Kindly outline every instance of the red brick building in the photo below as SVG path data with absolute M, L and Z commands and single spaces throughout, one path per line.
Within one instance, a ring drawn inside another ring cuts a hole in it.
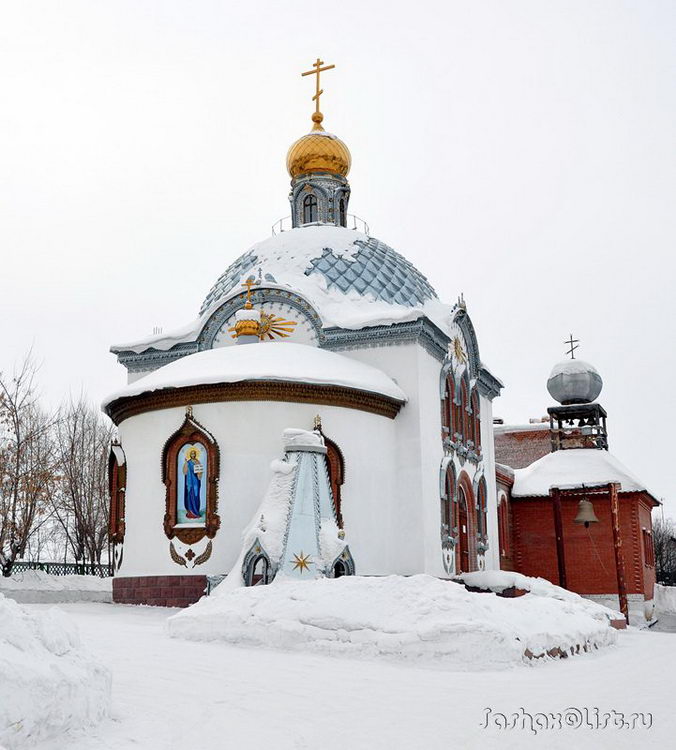
M 587 597 L 611 602 L 616 607 L 620 606 L 619 592 L 624 587 L 629 608 L 651 617 L 655 579 L 651 511 L 659 503 L 643 483 L 629 472 L 608 450 L 605 412 L 601 406 L 586 398 L 589 394 L 577 385 L 568 383 L 563 405 L 549 408 L 549 422 L 513 427 L 496 425 L 495 436 L 500 556 L 502 569 L 514 570 L 529 576 L 540 576 Z M 590 365 L 574 360 L 578 371 Z

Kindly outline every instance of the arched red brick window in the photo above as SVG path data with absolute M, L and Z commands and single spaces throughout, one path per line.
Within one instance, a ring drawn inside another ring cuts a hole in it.
M 455 485 L 455 477 L 452 465 L 450 461 L 443 476 L 444 488 L 441 498 L 441 535 L 442 547 L 450 547 L 454 534 L 455 519 L 454 519 Z
M 472 422 L 472 439 L 478 453 L 480 451 L 481 443 L 480 409 L 480 402 L 478 393 L 476 389 L 474 389 L 471 398 L 471 404 L 472 414 L 471 418 Z
M 127 466 L 124 451 L 119 443 L 114 442 L 111 447 L 108 465 L 109 491 L 110 495 L 109 516 L 109 541 L 114 544 L 120 544 L 124 541 L 125 531 L 125 501 Z
M 345 472 L 344 459 L 342 452 L 336 443 L 324 436 L 324 439 L 327 450 L 326 458 L 329 475 L 329 479 L 333 496 L 336 518 L 339 528 L 343 528 L 342 505 L 342 500 L 341 495 Z
M 501 566 L 504 559 L 511 557 L 510 532 L 508 501 L 506 495 L 501 494 L 498 509 L 498 521 L 499 543 Z
M 448 436 L 453 437 L 452 433 L 453 413 L 453 389 L 452 379 L 448 376 L 445 381 L 444 390 L 444 397 L 441 403 L 442 438 L 442 440 Z
M 479 482 L 477 489 L 477 534 L 484 542 L 487 537 L 487 492 L 485 479 L 483 476 Z
M 463 472 L 458 479 L 457 498 L 458 496 L 457 509 L 458 543 L 456 547 L 456 572 L 469 572 L 477 570 L 476 520 L 476 504 L 469 477 Z
M 461 427 L 460 431 L 462 435 L 463 443 L 470 439 L 470 431 L 469 427 L 470 421 L 470 416 L 468 412 L 469 400 L 468 386 L 465 378 L 463 377 L 461 384 L 461 400 L 460 409 Z

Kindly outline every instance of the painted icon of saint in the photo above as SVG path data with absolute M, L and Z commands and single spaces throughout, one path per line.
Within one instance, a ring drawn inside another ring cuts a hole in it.
M 187 456 L 183 463 L 184 485 L 184 503 L 186 514 L 186 518 L 192 520 L 199 519 L 201 515 L 200 508 L 200 498 L 203 467 L 199 459 L 199 453 L 197 449 L 193 447 L 187 452 Z

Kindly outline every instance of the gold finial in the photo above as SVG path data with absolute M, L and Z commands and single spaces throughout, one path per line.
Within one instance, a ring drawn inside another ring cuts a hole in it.
M 192 405 L 188 405 L 187 407 L 186 405 L 186 417 L 190 419 L 194 418 L 193 417 L 193 409 Z
M 317 414 L 314 418 L 314 430 L 317 431 L 321 432 L 322 430 L 322 425 L 321 416 Z
M 323 61 L 322 62 L 319 57 L 313 65 L 313 69 L 302 73 L 302 77 L 310 75 L 316 75 L 316 92 L 312 99 L 316 105 L 315 111 L 312 116 L 312 119 L 314 123 L 313 130 L 323 130 L 321 123 L 323 119 L 323 116 L 320 110 L 320 97 L 323 93 L 323 89 L 320 89 L 320 73 L 332 69 L 336 67 L 333 64 L 325 66 Z
M 256 285 L 256 282 L 252 278 L 248 278 L 245 282 L 240 285 L 247 288 L 247 294 L 245 306 L 245 309 L 252 309 L 253 307 L 251 300 L 251 287 Z

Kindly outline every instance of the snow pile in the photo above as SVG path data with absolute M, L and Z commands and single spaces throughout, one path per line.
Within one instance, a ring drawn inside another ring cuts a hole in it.
M 57 609 L 31 612 L 0 594 L 0 745 L 12 750 L 57 735 L 66 730 L 92 724 L 105 716 L 110 702 L 111 678 L 109 671 L 95 661 L 80 645 L 78 632 L 67 616 Z
M 560 587 L 543 578 L 537 577 L 528 577 L 520 573 L 496 570 L 460 574 L 455 580 L 461 581 L 469 586 L 497 593 L 513 588 L 528 592 L 535 596 L 555 599 L 565 602 L 572 603 L 593 618 L 607 624 L 612 620 L 623 620 L 623 615 L 619 612 Z
M 676 587 L 672 586 L 664 586 L 656 583 L 654 591 L 654 597 L 655 611 L 657 615 L 664 614 L 672 614 L 676 615 Z
M 629 472 L 620 461 L 607 451 L 580 448 L 551 452 L 526 467 L 514 470 L 514 485 L 512 491 L 512 496 L 547 496 L 551 487 L 567 488 L 565 487 L 597 486 L 614 482 L 620 483 L 622 492 L 632 492 L 646 489 L 644 484 Z
M 274 381 L 297 382 L 324 385 L 333 385 L 380 394 L 402 402 L 406 400 L 405 393 L 384 373 L 378 369 L 337 353 L 315 347 L 292 343 L 271 342 L 263 344 L 253 344 L 218 348 L 195 353 L 165 365 L 128 385 L 106 399 L 104 406 L 119 398 L 139 395 L 145 392 L 204 384 L 249 381 Z
M 7 597 L 23 603 L 48 603 L 86 601 L 112 602 L 112 578 L 102 578 L 97 576 L 81 575 L 69 575 L 61 576 L 51 575 L 39 570 L 31 570 L 15 573 L 8 578 L 0 577 L 0 593 Z
M 284 580 L 265 586 L 231 589 L 217 588 L 213 595 L 168 619 L 169 635 L 194 640 L 220 640 L 249 647 L 266 646 L 286 650 L 310 651 L 359 658 L 365 657 L 433 663 L 447 668 L 474 669 L 499 669 L 526 662 L 527 652 L 538 657 L 558 648 L 563 652 L 614 644 L 618 635 L 605 619 L 592 616 L 587 602 L 529 595 L 511 599 L 484 593 L 470 593 L 460 584 L 422 575 L 408 577 L 390 576 L 381 578 L 347 577 L 300 582 Z

